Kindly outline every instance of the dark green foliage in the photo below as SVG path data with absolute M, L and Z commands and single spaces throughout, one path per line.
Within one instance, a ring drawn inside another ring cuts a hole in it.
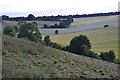
M 89 39 L 88 40 L 87 36 L 83 35 L 79 35 L 81 36 L 75 37 L 73 38 L 70 43 L 69 47 L 69 51 L 77 54 L 83 55 L 91 49 L 91 45 Z
M 22 38 L 26 38 L 32 41 L 38 42 L 41 41 L 42 37 L 38 29 L 37 24 L 38 23 L 33 22 L 31 23 L 23 22 L 21 23 L 20 24 L 20 25 L 18 37 L 20 38 L 24 37 Z
M 26 24 L 26 21 L 19 21 L 18 24 L 20 26 L 24 26 L 22 25 Z
M 5 26 L 3 33 L 7 35 L 9 35 L 13 37 L 15 37 L 16 33 L 16 31 L 15 27 L 11 26 L 7 26 L 6 28 Z
M 45 23 L 44 28 L 68 28 L 71 23 L 73 22 L 73 18 L 69 16 L 70 17 L 68 17 L 64 20 L 60 20 L 62 21 L 58 24 L 56 24 L 49 26 L 48 27 Z
M 55 30 L 55 34 L 58 34 L 60 32 L 57 30 Z
M 101 52 L 100 57 L 102 60 L 111 61 L 112 63 L 115 59 L 115 55 L 114 51 L 110 50 L 109 52 Z
M 47 28 L 49 26 L 46 24 L 44 24 L 44 28 Z
M 59 44 L 51 42 L 50 46 L 51 44 L 51 47 L 58 49 L 63 50 L 63 47 Z
M 16 31 L 17 34 L 19 30 L 19 28 L 17 26 L 14 26 L 14 27 Z
M 104 25 L 104 27 L 109 27 L 109 25 Z
M 94 52 L 90 51 L 90 52 L 85 53 L 85 56 L 92 57 L 93 58 L 100 59 L 99 55 Z
M 32 21 L 36 19 L 34 15 L 33 14 L 29 14 L 27 18 L 27 20 Z
M 45 36 L 44 41 L 47 46 L 50 46 L 51 40 L 50 41 L 50 36 Z

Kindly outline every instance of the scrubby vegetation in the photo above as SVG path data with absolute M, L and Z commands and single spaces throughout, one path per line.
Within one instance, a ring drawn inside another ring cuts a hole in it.
M 20 38 L 25 38 L 25 39 L 33 41 L 38 43 L 39 42 L 40 42 L 46 45 L 47 46 L 58 49 L 74 53 L 80 55 L 82 55 L 95 58 L 98 59 L 100 59 L 113 62 L 115 61 L 116 62 L 115 58 L 115 54 L 113 50 L 112 52 L 111 50 L 108 52 L 103 52 L 99 55 L 98 56 L 95 52 L 91 51 L 91 44 L 89 40 L 86 35 L 80 35 L 76 37 L 75 37 L 71 40 L 70 45 L 66 46 L 63 46 L 59 44 L 51 42 L 50 36 L 46 36 L 44 39 L 44 41 L 42 41 L 42 37 L 38 29 L 37 24 L 38 23 L 34 22 L 28 23 L 24 21 L 23 23 L 23 21 L 18 23 L 20 27 L 19 26 L 19 30 L 17 26 L 10 27 L 10 26 L 4 28 L 4 33 L 8 35 L 12 35 L 10 36 L 14 37 L 16 36 Z M 69 22 L 67 23 L 70 24 L 70 22 L 73 20 L 70 18 L 67 20 L 72 20 Z M 18 35 L 16 34 L 17 32 L 18 34 Z M 119 63 L 118 61 L 117 63 Z
M 56 24 L 49 26 L 45 24 L 44 25 L 43 29 L 44 28 L 68 28 L 71 23 L 73 22 L 73 18 L 71 16 L 67 17 L 65 20 L 61 20 L 59 24 Z
M 91 44 L 88 38 L 86 38 L 88 37 L 84 35 L 80 35 L 76 37 L 75 37 L 71 40 L 70 45 L 66 46 L 63 46 L 57 43 L 51 42 L 50 36 L 46 36 L 44 39 L 45 46 L 46 45 L 50 47 L 62 50 L 66 51 L 71 52 L 78 55 L 82 55 L 94 58 L 98 59 L 102 59 L 103 60 L 112 62 L 119 63 L 119 62 L 120 61 L 116 60 L 114 51 L 113 50 L 109 50 L 109 52 L 101 52 L 99 56 L 97 53 L 96 53 L 92 51 L 91 50 Z
M 19 28 L 16 26 L 9 26 L 5 27 L 3 33 L 6 33 L 4 34 L 9 35 L 13 37 L 17 36 L 19 38 L 25 38 L 32 41 L 39 42 L 41 41 L 42 37 L 38 29 L 37 24 L 38 23 L 34 22 L 28 23 L 24 21 L 20 21 L 19 23 L 18 21 Z M 16 34 L 17 33 L 19 34 Z
M 16 26 L 7 26 L 6 28 L 5 26 L 3 33 L 7 35 L 9 35 L 13 37 L 15 37 L 15 36 L 18 31 L 18 27 Z
M 3 78 L 114 78 L 118 76 L 118 65 L 110 62 L 99 60 L 83 56 L 77 55 L 63 51 L 47 47 L 39 43 L 33 42 L 23 39 L 3 35 L 3 46 L 3 54 L 4 54 L 2 58 L 3 62 L 2 67 L 3 65 L 3 70 L 2 72 Z

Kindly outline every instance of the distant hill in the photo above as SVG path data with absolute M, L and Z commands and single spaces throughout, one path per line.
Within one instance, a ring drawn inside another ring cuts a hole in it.
M 99 60 L 83 56 L 78 55 L 63 51 L 59 50 L 44 46 L 44 45 L 22 39 L 10 37 L 5 35 L 3 35 L 3 43 L 2 41 L 3 47 L 3 55 L 2 59 L 3 65 L 2 63 L 3 69 L 2 74 L 3 72 L 3 78 L 113 78 L 118 76 L 118 66 L 117 64 L 101 60 Z

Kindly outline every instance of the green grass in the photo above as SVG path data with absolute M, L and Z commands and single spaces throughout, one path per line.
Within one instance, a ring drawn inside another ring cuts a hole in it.
M 89 78 L 109 78 L 118 76 L 118 66 L 117 64 L 101 60 L 99 60 L 83 56 L 78 55 L 71 53 L 55 49 L 33 42 L 22 39 L 14 38 L 3 35 L 3 50 L 4 54 L 2 57 L 2 77 L 5 78 L 81 78 L 79 77 L 84 78 L 82 77 Z
M 91 43 L 92 47 L 92 50 L 99 53 L 102 52 L 112 50 L 116 51 L 115 52 L 117 56 L 118 54 L 118 27 L 107 27 L 109 28 L 105 28 L 94 30 L 86 31 L 73 33 L 65 34 L 54 35 L 50 35 L 50 37 L 53 43 L 54 42 L 55 42 L 65 46 L 70 44 L 70 40 L 71 41 L 73 37 L 80 35 L 86 35 L 89 39 Z

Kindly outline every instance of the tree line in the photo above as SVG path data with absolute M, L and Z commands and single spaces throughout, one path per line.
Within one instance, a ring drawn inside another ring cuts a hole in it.
M 67 19 L 61 20 L 59 24 L 56 24 L 48 26 L 47 24 L 44 24 L 43 28 L 68 28 L 71 23 L 73 22 L 73 18 L 69 16 L 70 17 L 65 18 Z
M 14 37 L 23 38 L 28 40 L 33 41 L 37 43 L 41 43 L 47 46 L 58 49 L 70 52 L 75 54 L 80 55 L 86 56 L 98 59 L 100 59 L 112 62 L 120 63 L 120 62 L 116 60 L 114 51 L 112 50 L 111 50 L 107 52 L 101 52 L 100 55 L 99 55 L 91 50 L 92 47 L 90 41 L 86 35 L 80 35 L 75 37 L 71 40 L 69 45 L 67 46 L 63 46 L 57 43 L 52 42 L 49 35 L 44 37 L 44 40 L 42 40 L 42 37 L 40 31 L 38 29 L 37 24 L 36 22 L 32 22 L 28 23 L 30 22 L 20 21 L 22 22 L 18 22 L 19 27 L 17 26 L 9 26 L 5 27 L 3 33 L 10 36 Z
M 32 14 L 30 14 L 26 17 L 10 17 L 6 15 L 2 15 L 2 20 L 6 20 L 15 21 L 36 21 L 34 20 L 41 21 L 61 21 L 61 19 L 65 19 L 70 16 L 73 18 L 77 18 L 90 17 L 103 16 L 108 16 L 115 15 L 119 15 L 120 13 L 120 12 L 110 12 L 106 13 L 101 13 L 89 14 L 85 14 L 79 15 L 81 14 L 71 15 L 67 15 L 61 16 L 63 15 L 51 16 L 40 16 L 36 17 Z

